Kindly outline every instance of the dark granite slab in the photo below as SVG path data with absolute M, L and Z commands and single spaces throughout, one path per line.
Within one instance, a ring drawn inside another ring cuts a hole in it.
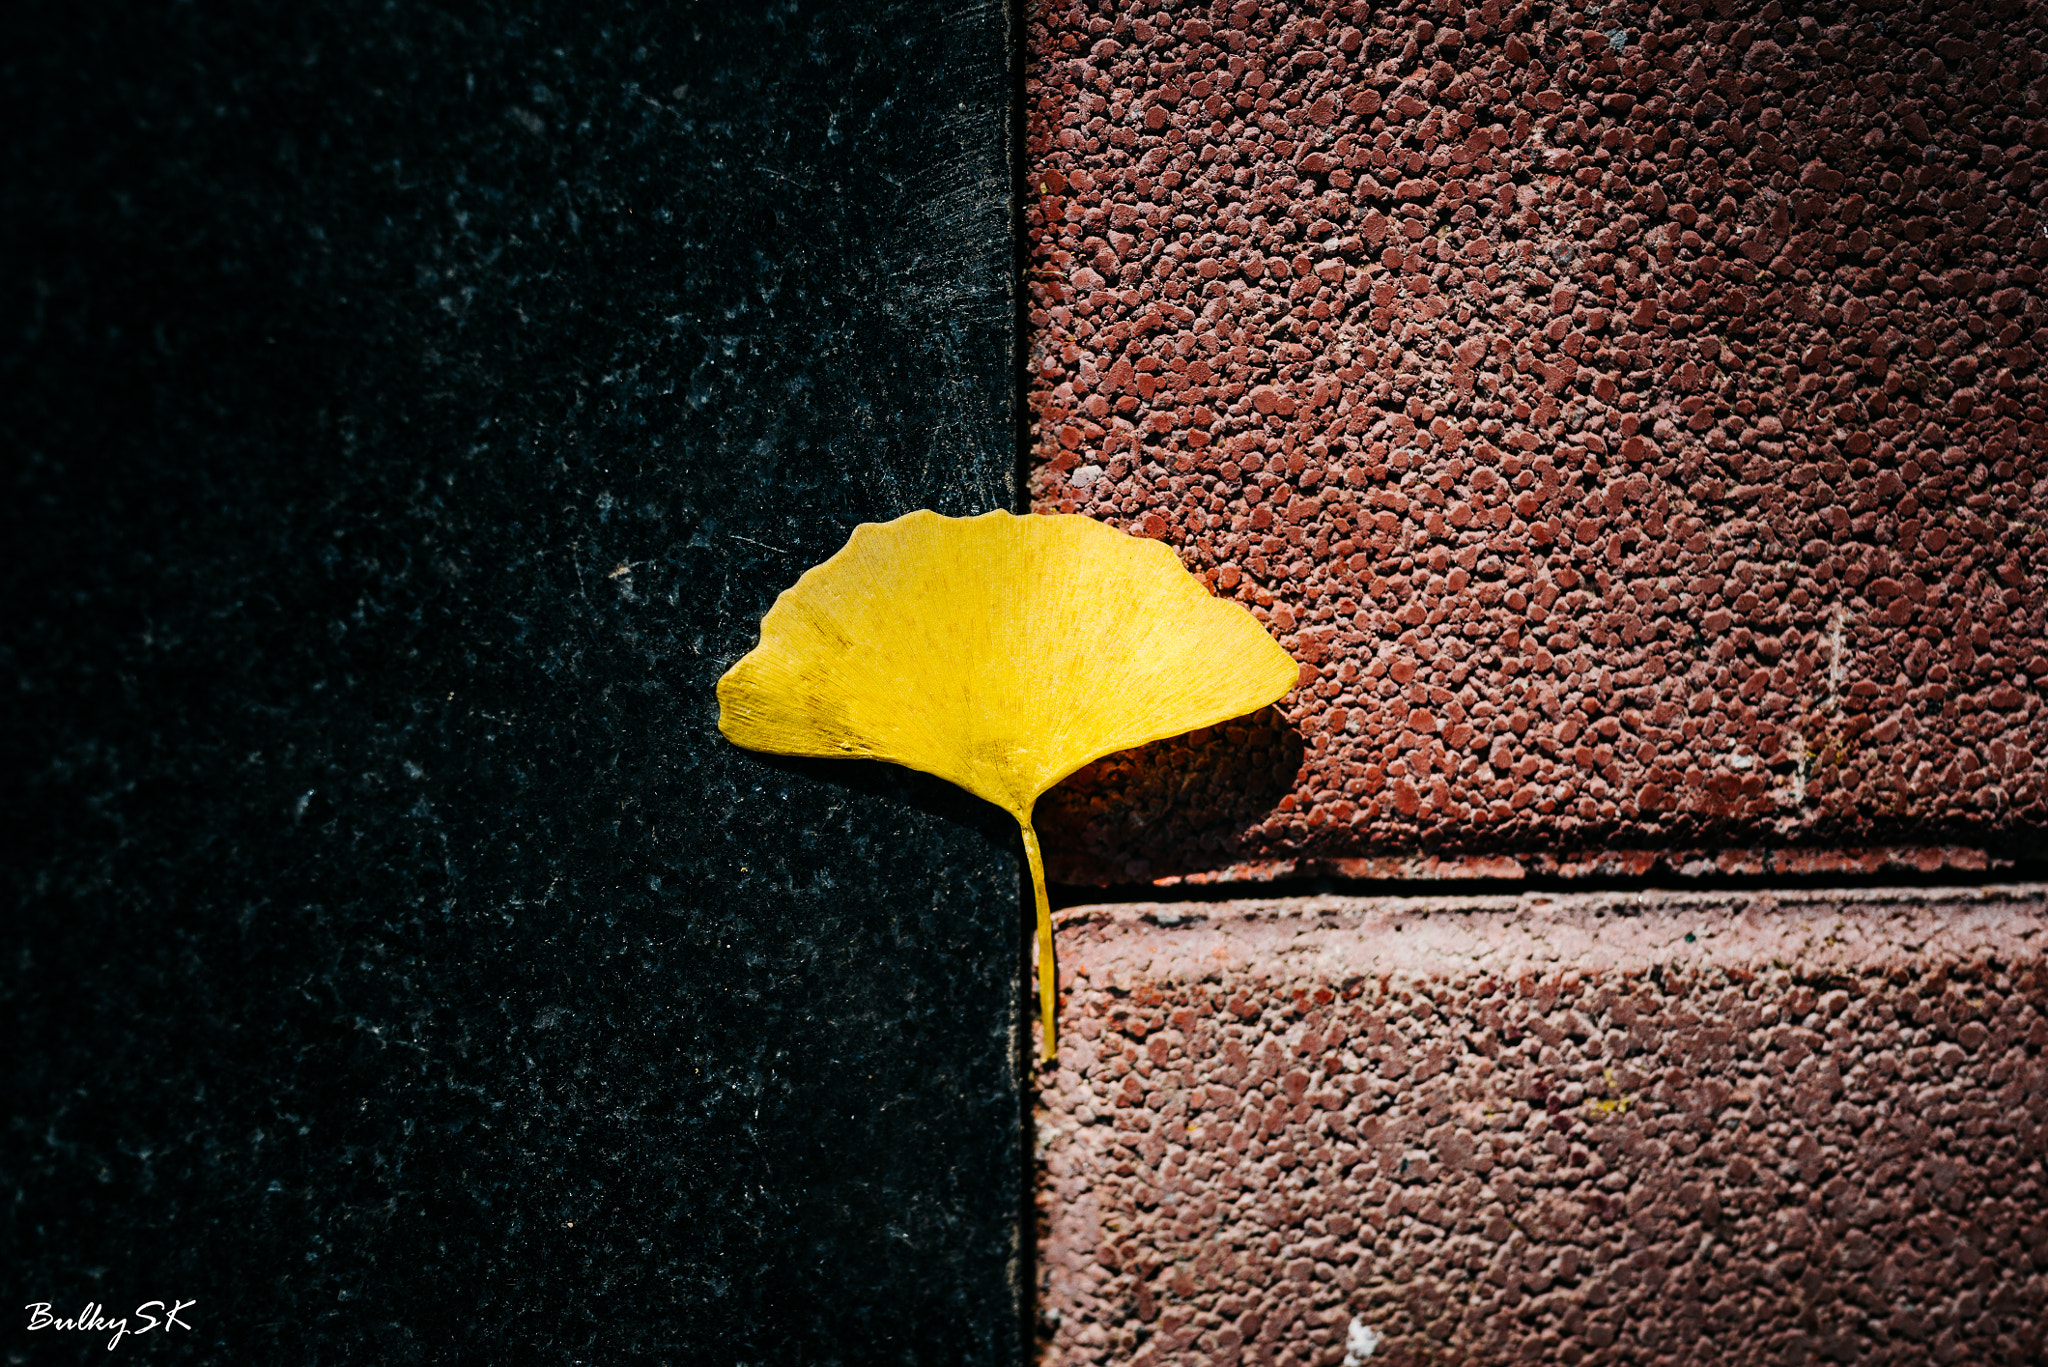
M 864 519 L 1015 505 L 1007 16 L 990 4 L 11 6 L 1 49 L 7 155 L 0 247 L 4 588 L 8 1097 L 0 1255 L 14 1305 L 197 1299 L 191 1332 L 121 1346 L 156 1362 L 1008 1363 L 1020 1358 L 1019 914 L 1012 831 L 992 808 L 891 769 L 778 763 L 731 749 L 716 733 L 713 686 L 777 592 Z M 28 1333 L 10 1309 L 9 1361 L 107 1360 L 101 1335 Z

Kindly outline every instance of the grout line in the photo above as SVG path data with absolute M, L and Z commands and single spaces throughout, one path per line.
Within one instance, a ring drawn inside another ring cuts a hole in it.
M 1048 890 L 1054 910 L 1094 904 L 1145 903 L 1170 904 L 1255 900 L 1266 901 L 1318 896 L 1367 897 L 1453 897 L 1625 893 L 1665 894 L 1825 890 L 1856 891 L 1879 889 L 1970 889 L 2027 885 L 2048 880 L 2048 862 L 2028 860 L 1992 870 L 1889 871 L 1864 874 L 1847 873 L 1716 875 L 1695 877 L 1531 877 L 1520 879 L 1440 879 L 1380 880 L 1319 877 L 1165 886 L 1147 884 L 1091 885 L 1051 884 Z

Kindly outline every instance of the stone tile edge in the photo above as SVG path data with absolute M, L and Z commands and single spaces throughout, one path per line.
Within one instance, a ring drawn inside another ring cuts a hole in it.
M 1451 977 L 1586 972 L 1642 972 L 1657 965 L 1790 970 L 1800 973 L 1921 971 L 1952 962 L 2048 958 L 2048 882 L 1967 887 L 1569 893 L 1444 896 L 1322 896 L 1195 903 L 1130 903 L 1071 907 L 1060 914 L 1062 978 L 1114 982 L 1133 975 L 1186 981 L 1274 973 L 1293 979 L 1305 973 L 1334 980 L 1376 975 Z

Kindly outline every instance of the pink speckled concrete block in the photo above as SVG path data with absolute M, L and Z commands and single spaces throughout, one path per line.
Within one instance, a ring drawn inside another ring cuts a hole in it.
M 1038 1101 L 1041 1359 L 1045 1364 L 1636 1363 L 2040 1363 L 2048 1297 L 2048 887 L 2028 885 L 1957 890 L 1285 900 L 1073 908 L 1060 933 L 1065 1022 L 1061 1056 Z
M 1046 845 L 1064 882 L 1120 882 L 1272 860 L 1487 856 L 1960 843 L 1997 855 L 2037 847 L 2048 819 L 2048 247 L 2048 5 L 2039 0 L 1917 4 L 1376 4 L 1314 0 L 1067 0 L 1024 7 L 1032 506 L 1084 514 L 1171 544 L 1191 570 L 1256 614 L 1303 665 L 1303 683 L 1266 722 L 1224 728 L 1218 754 L 1193 741 L 1106 759 L 1063 787 Z

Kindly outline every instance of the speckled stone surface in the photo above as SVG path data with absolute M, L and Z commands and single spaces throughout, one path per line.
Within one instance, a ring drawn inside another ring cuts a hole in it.
M 23 1333 L 20 1304 L 198 1299 L 192 1334 L 124 1343 L 119 1360 L 238 1363 L 1011 1363 L 1018 1360 L 1022 1127 L 1016 1051 L 1021 943 L 1013 828 L 952 790 L 884 769 L 779 763 L 730 749 L 716 734 L 712 686 L 777 592 L 864 519 L 1015 505 L 1008 19 L 996 5 L 591 6 L 13 6 L 0 60 L 7 162 L 0 210 L 4 746 L 6 1110 L 0 1150 L 8 1362 L 109 1361 L 102 1336 Z
M 2042 198 L 2048 191 L 2048 7 L 2022 2 L 1799 7 L 1769 3 L 1364 4 L 1250 0 L 1165 5 L 1063 0 L 1031 11 L 1028 103 L 1035 506 L 1084 513 L 1175 544 L 1190 568 L 1252 609 L 1306 666 L 1304 686 L 1283 705 L 1285 748 L 1107 761 L 1056 794 L 1044 824 L 1057 877 L 1115 882 L 1302 857 L 1600 856 L 1610 851 L 1968 845 L 1992 856 L 2039 857 L 2048 816 L 2048 417 L 2039 362 L 2048 337 Z
M 2013 885 L 1951 890 L 1288 900 L 1071 908 L 1061 929 L 1064 1049 L 1038 1109 L 1042 1363 L 1216 1366 L 1362 1363 L 1767 1364 L 1812 1362 L 2022 1364 L 2041 1362 L 2048 1274 L 2048 887 Z

